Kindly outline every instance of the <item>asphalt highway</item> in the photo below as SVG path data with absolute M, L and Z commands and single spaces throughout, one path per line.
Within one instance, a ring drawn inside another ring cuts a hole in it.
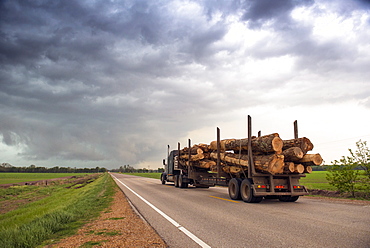
M 297 202 L 291 203 L 281 202 L 277 200 L 264 200 L 260 203 L 252 204 L 241 201 L 233 201 L 229 199 L 226 187 L 214 187 L 207 189 L 196 188 L 191 186 L 184 189 L 176 188 L 170 183 L 162 185 L 160 180 L 113 173 L 112 175 L 116 182 L 137 210 L 165 241 L 171 247 L 306 247 L 327 247 L 370 248 L 370 206 L 369 202 L 329 200 L 311 197 L 301 197 Z

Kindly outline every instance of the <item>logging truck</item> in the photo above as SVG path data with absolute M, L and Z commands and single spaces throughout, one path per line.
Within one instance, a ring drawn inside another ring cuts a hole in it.
M 208 144 L 198 144 L 191 147 L 191 139 L 188 140 L 188 147 L 181 149 L 179 142 L 177 149 L 171 151 L 168 145 L 167 159 L 163 159 L 164 171 L 161 175 L 161 183 L 173 182 L 175 187 L 186 188 L 190 185 L 201 188 L 207 188 L 215 186 L 223 186 L 228 187 L 229 197 L 233 200 L 242 200 L 248 203 L 259 203 L 265 198 L 274 198 L 284 202 L 296 202 L 300 196 L 308 194 L 307 188 L 299 183 L 299 179 L 306 176 L 305 173 L 312 173 L 312 165 L 319 165 L 323 162 L 320 154 L 306 154 L 314 148 L 308 137 L 298 138 L 297 121 L 294 122 L 294 139 L 288 140 L 282 140 L 277 133 L 263 136 L 251 137 L 251 117 L 248 115 L 248 138 L 242 139 L 232 139 L 220 140 L 220 129 L 217 127 L 217 140 Z

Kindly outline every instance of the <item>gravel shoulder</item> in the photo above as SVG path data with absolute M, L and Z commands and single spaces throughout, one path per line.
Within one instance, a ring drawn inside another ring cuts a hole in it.
M 138 216 L 134 211 L 121 190 L 117 189 L 114 198 L 113 204 L 96 219 L 91 221 L 80 229 L 79 229 L 77 234 L 66 238 L 54 244 L 46 246 L 48 248 L 97 247 L 168 247 L 161 238 L 150 225 Z

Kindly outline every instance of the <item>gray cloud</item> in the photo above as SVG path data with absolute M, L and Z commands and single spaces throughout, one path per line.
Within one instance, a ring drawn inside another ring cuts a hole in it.
M 294 105 L 312 101 L 312 92 L 323 88 L 322 82 L 331 87 L 339 84 L 336 97 L 327 97 L 326 90 L 315 96 L 317 105 L 324 96 L 324 102 L 335 102 L 346 98 L 361 99 L 363 106 L 368 106 L 369 87 L 367 82 L 369 58 L 361 53 L 361 48 L 369 38 L 367 34 L 354 33 L 356 45 L 351 46 L 341 40 L 330 40 L 320 43 L 312 34 L 312 26 L 297 22 L 290 14 L 298 7 L 312 8 L 315 14 L 321 11 L 314 1 L 230 1 L 219 3 L 212 1 L 190 1 L 184 2 L 160 1 L 99 1 L 87 2 L 75 1 L 1 1 L 0 6 L 0 132 L 3 144 L 19 151 L 16 155 L 29 163 L 43 163 L 51 166 L 55 163 L 73 166 L 85 164 L 102 165 L 111 168 L 127 163 L 136 164 L 153 158 L 159 161 L 165 145 L 185 136 L 191 131 L 214 125 L 222 119 L 226 120 L 233 117 L 231 113 L 258 105 L 269 106 L 273 93 L 282 89 L 287 89 L 293 84 L 303 85 L 290 100 Z M 292 73 L 259 72 L 260 68 L 250 69 L 254 64 L 286 56 L 293 58 Z M 367 1 L 354 1 L 349 8 L 344 0 L 332 5 L 329 1 L 320 1 L 345 19 L 356 15 L 357 11 L 368 11 Z M 251 45 L 243 44 L 255 38 L 248 36 L 244 39 L 237 35 L 230 41 L 229 32 L 236 22 L 252 32 L 267 32 L 266 36 Z M 339 77 L 354 78 L 354 85 L 362 86 L 362 90 L 346 91 Z M 288 104 L 286 95 L 276 97 L 276 106 Z M 321 82 L 306 84 L 305 78 L 320 78 Z

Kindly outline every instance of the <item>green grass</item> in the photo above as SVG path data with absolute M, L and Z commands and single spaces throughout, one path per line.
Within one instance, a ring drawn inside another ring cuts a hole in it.
M 108 207 L 113 197 L 115 187 L 117 187 L 110 175 L 106 173 L 101 176 L 93 182 L 85 185 L 80 188 L 65 187 L 68 185 L 60 185 L 54 188 L 52 193 L 47 197 L 37 201 L 32 202 L 7 213 L 0 215 L 0 247 L 4 248 L 11 247 L 34 247 L 49 239 L 57 239 L 65 235 L 69 235 L 74 232 L 87 220 L 97 216 L 103 210 Z
M 83 176 L 89 174 L 87 173 L 0 173 L 0 184 L 14 184 L 23 182 L 34 181 L 44 180 L 71 176 Z
M 302 177 L 300 180 L 300 183 L 305 186 L 309 189 L 318 189 L 325 190 L 336 191 L 336 188 L 330 185 L 326 179 L 326 174 L 329 172 L 323 171 L 313 171 L 312 173 L 308 174 L 306 174 L 306 177 Z
M 161 173 L 122 173 L 124 174 L 138 176 L 145 177 L 149 178 L 160 179 Z

